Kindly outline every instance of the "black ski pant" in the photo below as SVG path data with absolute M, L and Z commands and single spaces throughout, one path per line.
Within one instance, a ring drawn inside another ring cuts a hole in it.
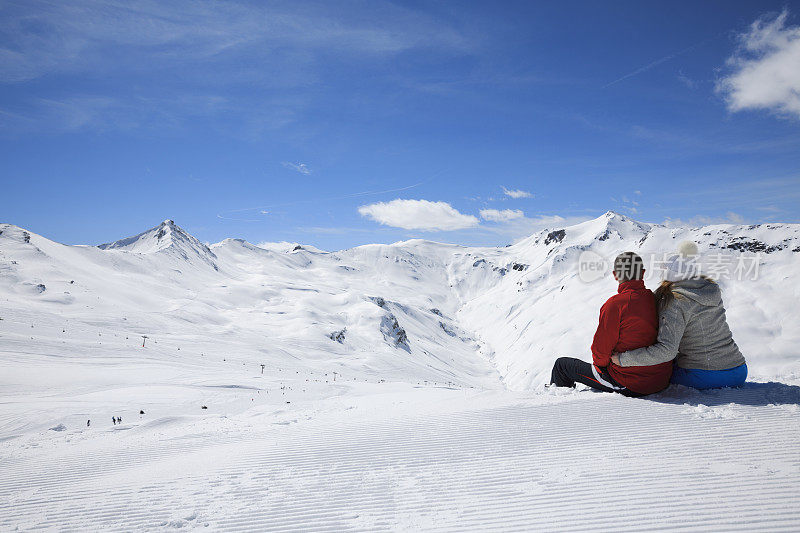
M 560 387 L 574 387 L 576 383 L 581 383 L 599 391 L 608 392 L 616 392 L 628 396 L 642 396 L 627 389 L 611 377 L 606 368 L 598 368 L 589 363 L 576 358 L 560 357 L 554 364 L 551 375 L 551 384 Z

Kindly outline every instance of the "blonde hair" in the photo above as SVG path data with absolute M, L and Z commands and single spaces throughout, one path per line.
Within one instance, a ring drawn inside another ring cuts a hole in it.
M 664 280 L 661 282 L 658 288 L 654 292 L 655 299 L 657 308 L 659 311 L 665 308 L 672 300 L 675 296 L 673 289 L 674 282 Z
M 675 292 L 673 287 L 675 282 L 663 280 L 654 292 L 657 308 L 659 311 L 663 309 L 675 298 L 683 298 L 683 296 Z M 698 278 L 707 280 L 712 283 L 716 283 L 714 280 L 704 275 L 700 275 Z

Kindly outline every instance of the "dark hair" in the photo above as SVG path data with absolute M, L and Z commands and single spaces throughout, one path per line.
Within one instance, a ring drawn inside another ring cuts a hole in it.
M 637 254 L 633 252 L 623 252 L 616 257 L 614 261 L 614 272 L 619 281 L 625 281 L 638 280 L 643 278 L 644 268 L 644 264 L 642 258 Z

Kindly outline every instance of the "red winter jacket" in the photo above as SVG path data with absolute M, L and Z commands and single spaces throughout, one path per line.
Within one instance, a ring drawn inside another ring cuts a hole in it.
M 656 342 L 658 330 L 658 316 L 653 293 L 646 288 L 642 280 L 633 280 L 620 283 L 617 294 L 608 299 L 601 309 L 599 323 L 591 348 L 594 366 L 607 368 L 610 375 L 621 385 L 639 394 L 648 394 L 660 391 L 668 386 L 672 371 L 672 361 L 651 366 L 625 367 L 614 365 L 610 359 L 613 352 L 621 353 L 633 349 L 651 345 Z

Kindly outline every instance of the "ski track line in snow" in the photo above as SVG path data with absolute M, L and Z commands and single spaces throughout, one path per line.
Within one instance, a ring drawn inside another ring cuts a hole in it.
M 315 420 L 307 424 L 247 426 L 200 434 L 191 426 L 192 437 L 170 432 L 114 432 L 51 450 L 35 448 L 0 457 L 0 529 L 112 530 L 194 528 L 231 531 L 448 530 L 563 530 L 612 529 L 620 531 L 649 529 L 730 530 L 797 530 L 800 525 L 800 423 L 795 414 L 774 406 L 724 406 L 728 417 L 703 419 L 696 407 L 583 393 L 580 398 L 553 405 L 517 405 L 487 408 L 478 401 L 457 413 Z

